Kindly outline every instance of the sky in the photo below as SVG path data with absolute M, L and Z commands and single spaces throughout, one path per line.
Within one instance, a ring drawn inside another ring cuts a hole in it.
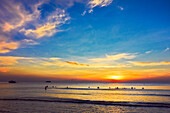
M 20 81 L 39 81 L 43 80 L 70 81 L 95 81 L 128 82 L 170 82 L 170 12 L 170 0 L 1 0 L 0 3 L 0 81 L 7 81 L 12 79 Z

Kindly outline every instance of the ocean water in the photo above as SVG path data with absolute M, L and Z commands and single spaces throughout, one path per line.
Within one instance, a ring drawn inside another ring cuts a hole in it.
M 0 112 L 59 112 L 116 112 L 166 112 L 170 112 L 170 84 L 143 83 L 57 83 L 51 82 L 53 83 L 37 82 L 19 82 L 15 84 L 11 84 L 3 82 L 0 82 Z M 45 86 L 48 86 L 47 90 L 45 90 Z M 41 107 L 46 106 L 43 108 Z M 130 88 L 133 87 L 133 89 Z

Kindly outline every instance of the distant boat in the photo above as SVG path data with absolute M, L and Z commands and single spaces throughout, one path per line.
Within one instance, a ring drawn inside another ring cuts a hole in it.
M 51 81 L 46 81 L 46 83 L 51 83 Z
M 11 80 L 9 81 L 7 82 L 9 83 L 16 83 L 16 81 Z

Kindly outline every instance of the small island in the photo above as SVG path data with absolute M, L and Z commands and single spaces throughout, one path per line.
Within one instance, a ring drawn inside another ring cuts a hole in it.
M 46 83 L 51 83 L 51 81 L 46 81 Z

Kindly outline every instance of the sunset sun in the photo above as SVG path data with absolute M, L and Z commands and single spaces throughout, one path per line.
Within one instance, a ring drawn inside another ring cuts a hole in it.
M 124 79 L 123 76 L 115 75 L 109 75 L 111 76 L 107 77 L 108 79 L 113 80 L 123 80 Z
M 122 80 L 122 76 L 113 76 L 110 78 L 117 80 Z

